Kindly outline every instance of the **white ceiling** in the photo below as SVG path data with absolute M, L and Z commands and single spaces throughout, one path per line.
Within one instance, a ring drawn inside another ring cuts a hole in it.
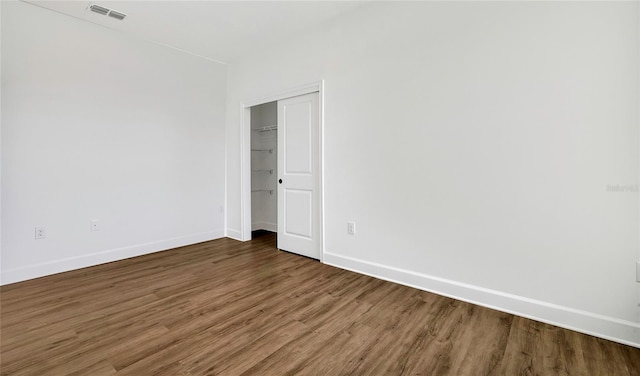
M 228 62 L 246 54 L 258 46 L 266 46 L 277 43 L 288 35 L 294 35 L 318 26 L 340 15 L 363 5 L 365 1 L 156 1 L 152 0 L 142 1 L 83 1 L 25 0 L 29 3 L 77 18 L 135 35 L 142 38 L 163 44 L 216 61 Z M 127 14 L 126 20 L 121 21 L 86 10 L 91 2 Z

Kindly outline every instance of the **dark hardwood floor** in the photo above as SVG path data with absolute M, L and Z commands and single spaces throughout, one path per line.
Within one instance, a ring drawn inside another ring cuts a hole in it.
M 8 375 L 341 375 L 640 375 L 640 349 L 634 348 L 321 264 L 314 260 L 275 250 L 275 237 L 269 233 L 246 243 L 223 239 L 5 286 L 1 287 L 1 375 Z

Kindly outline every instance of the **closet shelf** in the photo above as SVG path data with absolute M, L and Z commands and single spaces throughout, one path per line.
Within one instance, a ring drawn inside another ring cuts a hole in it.
M 253 129 L 251 130 L 258 132 L 267 132 L 276 131 L 277 129 L 277 125 L 268 125 L 270 126 L 265 126 Z
M 256 189 L 258 190 L 252 190 L 252 194 L 254 192 L 269 192 L 270 195 L 273 195 L 274 191 L 275 190 L 260 189 Z
M 273 175 L 274 171 L 273 169 L 258 169 L 254 170 L 251 171 L 255 172 L 259 172 L 264 173 L 268 172 L 269 174 Z
M 272 154 L 274 149 L 251 149 L 251 151 L 262 152 L 270 152 L 268 153 Z

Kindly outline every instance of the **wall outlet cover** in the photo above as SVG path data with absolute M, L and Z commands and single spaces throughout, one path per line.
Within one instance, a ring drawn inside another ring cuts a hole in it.
M 355 222 L 347 222 L 347 228 L 348 234 L 355 235 L 356 231 L 355 226 Z

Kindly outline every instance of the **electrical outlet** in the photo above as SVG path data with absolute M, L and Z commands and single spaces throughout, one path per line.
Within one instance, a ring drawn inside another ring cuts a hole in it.
M 99 221 L 98 219 L 94 219 L 90 221 L 90 231 L 99 231 L 100 229 L 99 225 Z
M 355 222 L 347 222 L 347 228 L 348 234 L 353 235 L 355 235 L 356 231 L 355 226 Z
M 44 239 L 46 236 L 45 228 L 43 227 L 36 227 L 35 230 L 35 239 Z

